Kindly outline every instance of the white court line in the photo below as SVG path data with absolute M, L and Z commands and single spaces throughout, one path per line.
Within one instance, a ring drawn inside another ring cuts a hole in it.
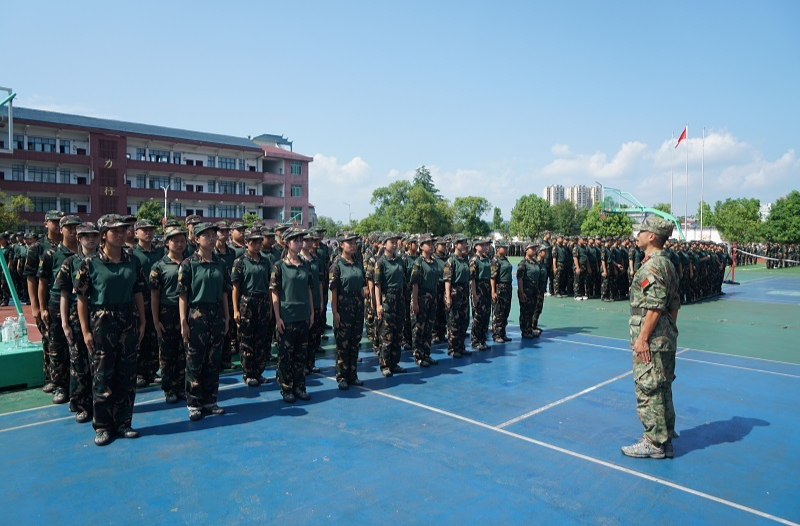
M 794 375 L 786 373 L 777 372 L 765 370 L 750 368 L 746 367 L 727 364 L 723 364 L 715 362 L 711 362 L 682 357 L 681 360 L 698 363 L 718 366 L 731 368 L 749 371 L 753 371 L 763 373 L 795 378 L 800 378 L 800 375 Z
M 66 416 L 48 420 L 21 425 L 4 429 L 0 429 L 0 434 L 7 432 L 36 426 L 70 419 L 74 419 L 74 416 Z M 156 403 L 164 401 L 162 398 L 157 398 L 153 399 L 134 403 L 134 407 Z M 222 386 L 217 391 L 221 391 L 237 387 L 241 387 L 245 385 L 244 383 L 238 383 Z M 33 408 L 17 411 L 16 413 L 51 407 L 50 405 L 37 408 Z M 175 407 L 182 407 L 181 404 L 175 404 Z M 5 413 L 9 415 L 14 413 Z
M 632 370 L 590 387 L 579 392 L 568 396 L 529 412 L 497 425 L 496 428 L 501 429 L 523 420 L 561 404 L 581 396 L 632 374 Z
M 663 479 L 627 468 L 616 464 L 583 454 L 490 425 L 447 411 L 399 397 L 395 395 L 362 386 L 358 388 L 375 394 L 420 408 L 517 439 L 579 459 L 624 473 L 680 491 L 690 494 L 739 510 L 784 524 L 797 526 L 797 524 L 786 519 L 706 493 Z M 335 382 L 335 378 L 324 376 L 326 378 Z

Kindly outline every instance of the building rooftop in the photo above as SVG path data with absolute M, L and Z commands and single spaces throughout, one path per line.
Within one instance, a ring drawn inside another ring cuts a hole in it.
M 262 144 L 261 148 L 266 157 L 273 157 L 281 159 L 286 159 L 310 162 L 313 162 L 313 158 L 289 151 L 278 147 Z
M 259 142 L 257 141 L 268 142 L 273 142 L 277 144 L 287 145 L 291 148 L 293 141 L 290 141 L 282 135 L 268 134 L 265 133 L 252 138 L 253 141 Z
M 19 107 L 14 107 L 14 120 L 38 122 L 55 125 L 103 130 L 146 136 L 162 137 L 166 139 L 175 139 L 234 148 L 258 151 L 259 146 L 245 137 L 239 137 L 160 126 L 69 114 Z M 5 106 L 0 111 L 0 115 L 7 116 L 7 110 Z

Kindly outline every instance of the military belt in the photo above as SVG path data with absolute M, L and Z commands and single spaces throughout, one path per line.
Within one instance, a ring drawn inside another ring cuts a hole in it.
M 630 314 L 644 317 L 649 309 L 648 309 L 641 307 L 631 307 L 630 310 Z

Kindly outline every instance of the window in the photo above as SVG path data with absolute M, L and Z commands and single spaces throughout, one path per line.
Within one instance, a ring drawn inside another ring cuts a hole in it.
M 239 189 L 238 193 L 243 196 L 246 192 L 246 184 L 243 182 L 239 182 Z
M 86 185 L 87 183 L 87 178 L 85 177 L 77 177 L 76 180 L 76 184 L 81 185 Z
M 236 183 L 229 181 L 219 181 L 218 184 L 219 189 L 219 193 L 228 194 L 236 194 Z
M 248 189 L 248 195 L 253 196 L 257 195 L 256 194 L 256 190 L 254 189 Z
M 250 172 L 256 172 L 256 167 L 251 165 L 251 166 L 248 167 Z
M 181 164 L 181 153 L 179 152 L 173 152 L 172 155 L 172 163 L 177 164 Z
M 239 217 L 237 214 L 237 205 L 216 205 L 216 212 L 214 216 L 224 218 L 235 218 Z
M 199 167 L 202 167 L 203 165 L 203 161 L 201 160 L 197 160 L 196 162 L 195 160 L 195 165 Z
M 16 135 L 15 133 L 14 137 L 15 149 L 19 150 L 23 150 L 25 149 L 24 144 L 24 135 Z
M 224 169 L 236 169 L 236 158 L 219 157 L 219 168 Z
M 87 153 L 86 149 L 84 148 L 76 148 L 76 154 L 85 156 Z
M 56 140 L 53 138 L 44 138 L 38 137 L 28 136 L 28 150 L 32 151 L 45 152 L 56 153 Z
M 182 179 L 183 178 L 177 177 L 173 177 L 172 176 L 171 181 L 170 189 L 174 191 L 181 191 Z
M 170 211 L 177 216 L 179 216 L 183 215 L 182 204 L 180 203 L 172 203 L 168 206 L 170 206 Z
M 47 212 L 51 210 L 55 210 L 57 207 L 57 199 L 53 197 L 30 197 L 33 204 L 33 212 Z
M 184 211 L 186 212 L 186 216 L 193 215 L 197 215 L 203 217 L 205 212 L 201 209 L 190 209 L 188 208 Z
M 204 189 L 203 185 L 195 185 L 195 191 L 198 192 L 203 192 L 204 190 Z
M 300 223 L 302 223 L 302 207 L 291 207 L 291 213 L 290 220 L 292 221 L 296 221 Z
M 29 167 L 28 172 L 28 180 L 33 182 L 50 183 L 57 183 L 56 174 L 56 169 L 47 167 Z
M 69 213 L 71 204 L 71 202 L 69 198 L 64 198 L 60 199 L 61 206 L 61 210 L 65 211 L 65 213 Z
M 192 160 L 186 159 L 185 162 L 186 165 L 189 166 L 194 166 L 194 161 Z
M 294 197 L 302 197 L 302 186 L 300 185 L 292 185 L 291 188 L 291 196 Z
M 63 184 L 70 184 L 71 180 L 71 171 L 68 169 L 61 169 L 60 172 L 60 182 Z
M 5 173 L 4 171 L 0 171 L 0 180 L 5 180 Z
M 302 166 L 301 162 L 297 161 L 292 161 L 291 166 L 291 174 L 296 175 L 302 175 Z
M 208 156 L 207 162 L 207 166 L 210 167 L 215 167 L 215 157 L 213 156 Z
M 213 180 L 209 180 L 208 183 L 209 192 L 214 193 L 216 193 L 216 182 Z
M 12 181 L 24 181 L 24 165 L 12 165 Z
M 66 154 L 70 154 L 71 150 L 70 146 L 71 144 L 69 140 L 61 140 L 60 143 L 59 149 L 59 153 Z
M 76 207 L 78 215 L 79 214 L 84 214 L 88 213 L 88 206 L 84 204 L 78 204 Z
M 160 189 L 163 187 L 169 187 L 170 181 L 168 176 L 155 176 L 151 175 L 149 178 L 148 188 L 153 189 Z
M 146 176 L 143 174 L 138 174 L 136 177 L 136 188 L 145 188 L 147 187 L 146 182 Z
M 190 192 L 194 192 L 194 185 L 186 184 L 186 190 L 184 191 Z M 190 213 L 189 215 L 191 215 Z
M 117 159 L 117 142 L 110 140 L 99 140 L 100 158 L 105 159 Z
M 137 148 L 136 151 L 136 159 L 140 161 L 146 161 L 147 159 L 146 153 L 146 149 L 144 148 Z
M 238 163 L 239 167 L 239 170 L 246 170 L 246 163 L 244 159 L 239 159 Z
M 151 149 L 149 153 L 149 161 L 154 162 L 169 163 L 170 155 L 170 151 L 155 150 Z

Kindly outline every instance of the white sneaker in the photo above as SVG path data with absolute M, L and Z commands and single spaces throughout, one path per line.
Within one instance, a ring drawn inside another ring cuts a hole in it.
M 546 297 L 550 297 L 552 295 L 548 292 L 547 292 L 543 295 Z
M 590 298 L 587 296 L 583 296 L 582 299 L 584 301 L 588 300 Z
M 574 300 L 577 301 L 581 301 L 582 299 L 582 297 L 578 296 L 574 297 Z

